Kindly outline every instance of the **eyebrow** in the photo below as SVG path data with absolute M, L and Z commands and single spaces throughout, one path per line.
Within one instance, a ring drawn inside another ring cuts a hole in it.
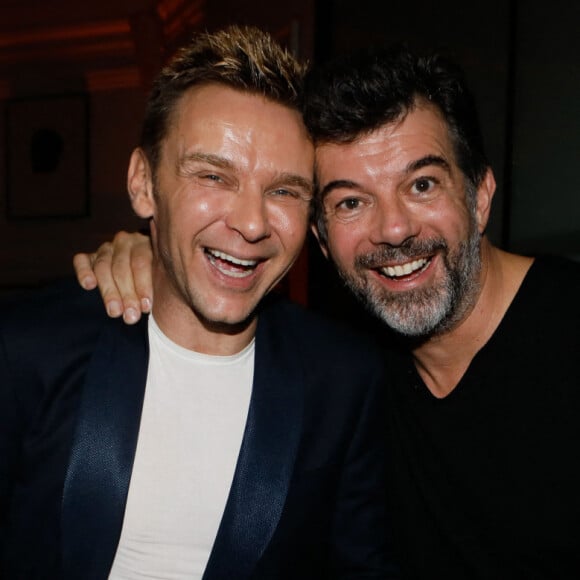
M 413 161 L 409 163 L 405 169 L 405 173 L 412 173 L 425 167 L 433 165 L 437 166 L 442 168 L 448 172 L 450 172 L 451 168 L 449 163 L 443 157 L 436 155 L 429 155 Z
M 192 153 L 188 153 L 179 158 L 177 162 L 177 168 L 181 169 L 189 163 L 194 162 L 205 162 L 217 167 L 224 169 L 234 169 L 234 164 L 229 160 L 223 157 L 214 154 L 199 152 L 194 152 Z
M 330 182 L 320 191 L 319 196 L 321 201 L 333 190 L 342 188 L 347 189 L 358 189 L 359 185 L 355 182 L 350 180 L 335 180 Z
M 299 175 L 287 172 L 283 172 L 274 179 L 272 185 L 286 185 L 298 187 L 303 189 L 310 195 L 312 195 L 314 187 L 312 180 L 309 180 Z

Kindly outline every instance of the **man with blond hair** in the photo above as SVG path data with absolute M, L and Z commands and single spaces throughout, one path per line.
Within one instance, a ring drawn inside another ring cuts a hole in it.
M 65 285 L 3 306 L 0 312 L 0 575 L 4 578 L 127 579 L 150 578 L 258 579 L 391 578 L 397 575 L 388 557 L 382 439 L 379 435 L 383 363 L 368 343 L 268 294 L 291 267 L 305 239 L 312 189 L 313 148 L 300 115 L 303 69 L 263 32 L 235 27 L 215 34 L 200 34 L 172 60 L 157 79 L 147 107 L 140 145 L 131 155 L 127 186 L 135 213 L 149 221 L 154 252 L 153 271 L 154 304 L 150 317 L 131 327 L 105 317 L 98 295 Z

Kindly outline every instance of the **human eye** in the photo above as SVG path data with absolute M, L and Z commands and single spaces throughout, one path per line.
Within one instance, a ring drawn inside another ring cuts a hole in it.
M 219 183 L 223 181 L 222 177 L 216 174 L 212 173 L 206 173 L 204 172 L 199 175 L 199 178 L 203 181 L 205 181 Z
M 310 202 L 311 198 L 311 194 L 299 186 L 295 187 L 291 186 L 287 187 L 283 186 L 272 188 L 269 192 L 270 197 L 276 200 L 285 202 L 296 201 Z
M 235 182 L 230 175 L 224 172 L 217 172 L 213 170 L 202 169 L 202 170 L 196 172 L 193 176 L 193 183 L 198 187 L 212 189 L 228 189 L 234 186 Z
M 298 193 L 295 191 L 285 188 L 277 188 L 273 190 L 272 189 L 271 195 L 281 197 L 290 197 L 294 198 L 298 197 Z
M 330 218 L 334 217 L 341 220 L 347 220 L 356 218 L 358 216 L 364 211 L 365 207 L 368 203 L 364 196 L 350 194 L 342 195 L 336 195 L 330 194 L 324 201 L 325 214 Z
M 432 192 L 435 188 L 438 182 L 435 178 L 429 177 L 419 177 L 412 182 L 410 190 L 411 190 L 411 193 L 418 195 L 424 195 Z
M 358 210 L 361 204 L 361 200 L 357 198 L 353 197 L 349 197 L 340 201 L 336 205 L 336 210 L 348 212 Z

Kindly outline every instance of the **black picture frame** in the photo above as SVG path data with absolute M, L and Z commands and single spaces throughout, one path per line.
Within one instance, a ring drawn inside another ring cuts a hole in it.
M 86 217 L 89 213 L 88 99 L 86 95 L 63 95 L 59 96 L 14 99 L 7 102 L 6 111 L 6 173 L 7 217 L 12 220 L 25 219 L 74 218 Z

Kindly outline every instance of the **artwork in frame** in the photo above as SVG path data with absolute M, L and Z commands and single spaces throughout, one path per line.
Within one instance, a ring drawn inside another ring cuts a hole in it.
M 89 207 L 88 126 L 88 100 L 84 94 L 40 98 L 17 99 L 8 101 L 6 111 L 6 171 L 7 212 L 10 219 L 72 218 L 87 216 Z

